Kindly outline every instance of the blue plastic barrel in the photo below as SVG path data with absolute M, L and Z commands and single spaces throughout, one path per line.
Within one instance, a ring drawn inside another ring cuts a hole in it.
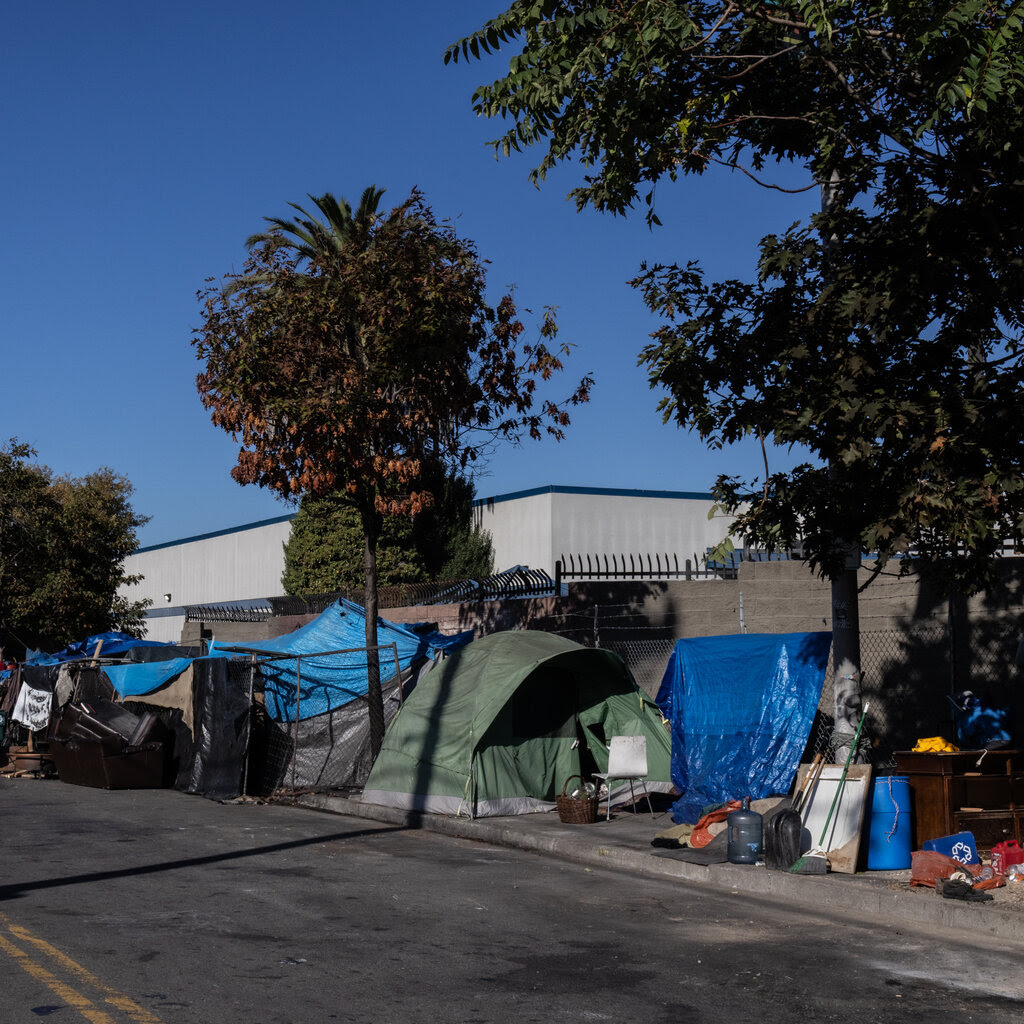
M 885 776 L 875 779 L 872 799 L 868 854 L 868 870 L 901 870 L 911 867 L 911 794 L 908 776 Z

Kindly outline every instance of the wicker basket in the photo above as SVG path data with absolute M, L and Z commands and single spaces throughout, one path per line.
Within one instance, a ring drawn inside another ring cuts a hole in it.
M 569 776 L 564 785 L 562 793 L 556 797 L 556 805 L 560 819 L 563 823 L 574 824 L 594 823 L 597 819 L 598 804 L 599 800 L 597 795 L 591 798 L 574 798 L 566 794 L 569 782 L 578 778 L 582 784 L 583 778 L 579 775 Z

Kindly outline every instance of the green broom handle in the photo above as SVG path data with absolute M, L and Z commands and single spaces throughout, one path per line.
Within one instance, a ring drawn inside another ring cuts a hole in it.
M 838 787 L 827 817 L 818 846 L 823 847 L 830 822 L 839 800 L 859 739 L 861 732 L 870 704 L 866 703 L 863 710 L 839 783 Z

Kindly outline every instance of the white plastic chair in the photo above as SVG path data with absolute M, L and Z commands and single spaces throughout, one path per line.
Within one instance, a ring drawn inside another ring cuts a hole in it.
M 646 745 L 646 737 L 641 734 L 631 736 L 613 736 L 609 743 L 608 771 L 604 773 L 594 773 L 595 777 L 604 780 L 608 788 L 606 820 L 610 820 L 610 812 L 612 800 L 612 779 L 621 782 L 629 782 L 631 797 L 636 814 L 636 798 L 632 782 L 646 780 L 648 772 Z M 654 814 L 649 795 L 645 785 L 643 792 L 653 820 Z

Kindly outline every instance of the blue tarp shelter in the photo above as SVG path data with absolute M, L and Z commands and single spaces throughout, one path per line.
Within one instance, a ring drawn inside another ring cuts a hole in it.
M 59 651 L 51 654 L 35 653 L 26 659 L 26 664 L 38 666 L 57 665 L 68 661 L 85 659 L 96 657 L 99 646 L 102 641 L 100 656 L 107 658 L 123 654 L 135 647 L 167 647 L 175 645 L 161 642 L 144 640 L 119 632 L 106 632 L 93 635 L 71 644 Z
M 670 657 L 656 701 L 672 728 L 672 781 L 683 794 L 672 807 L 676 823 L 697 823 L 706 807 L 742 797 L 761 798 L 789 790 L 806 746 L 823 685 L 831 641 L 828 631 L 779 634 L 746 634 L 678 640 Z
M 264 678 L 267 710 L 271 717 L 280 722 L 303 720 L 334 711 L 368 694 L 365 646 L 365 610 L 359 605 L 343 599 L 333 604 L 314 620 L 294 631 L 270 640 L 244 643 L 244 652 L 257 655 Z M 412 628 L 378 618 L 378 645 L 383 648 L 379 653 L 382 682 L 394 677 L 397 671 L 388 645 L 394 644 L 397 650 L 398 670 L 404 677 L 415 664 L 468 643 L 472 638 L 472 631 L 449 636 L 433 631 L 419 632 Z M 241 645 L 212 642 L 209 656 L 240 656 Z M 330 651 L 352 652 L 308 657 Z M 301 676 L 301 692 L 297 701 L 298 682 Z M 271 661 L 262 656 L 283 655 Z
M 194 659 L 186 658 L 177 658 L 165 661 L 104 666 L 104 671 L 119 696 L 124 700 L 150 694 L 181 674 L 192 664 Z
M 281 722 L 294 721 L 297 685 L 296 658 L 300 658 L 302 690 L 299 705 L 299 720 L 334 710 L 368 693 L 365 653 L 359 649 L 365 645 L 365 615 L 362 606 L 341 599 L 312 621 L 292 632 L 268 640 L 239 643 L 213 641 L 208 656 L 238 659 L 256 654 L 265 683 L 267 707 L 272 717 Z M 435 631 L 422 632 L 378 618 L 378 643 L 383 647 L 396 644 L 400 669 L 404 676 L 415 662 L 468 643 L 473 633 L 469 632 L 448 636 Z M 107 666 L 103 669 L 121 698 L 142 697 L 164 686 L 192 664 L 192 658 L 177 658 L 154 663 Z M 380 651 L 381 675 L 386 679 L 395 673 L 390 650 Z M 310 657 L 325 651 L 348 651 L 352 653 Z

